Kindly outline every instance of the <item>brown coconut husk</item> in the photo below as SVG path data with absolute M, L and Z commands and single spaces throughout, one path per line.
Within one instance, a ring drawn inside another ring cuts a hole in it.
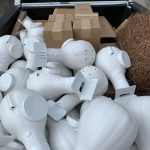
M 140 95 L 150 95 L 150 13 L 144 14 L 138 13 L 134 15 L 129 17 L 117 30 L 117 41 L 120 48 L 126 51 L 129 55 L 131 59 L 132 67 L 127 70 L 127 74 L 126 75 L 128 80 L 131 85 L 137 85 L 137 94 Z

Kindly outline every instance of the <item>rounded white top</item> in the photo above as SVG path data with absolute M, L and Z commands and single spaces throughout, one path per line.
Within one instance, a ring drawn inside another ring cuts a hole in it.
M 8 73 L 4 73 L 0 78 L 0 89 L 3 93 L 4 92 L 8 90 L 12 87 L 13 83 L 14 79 L 13 81 L 13 76 L 12 75 Z
M 65 47 L 69 42 L 74 41 L 74 40 L 75 39 L 71 38 L 67 40 L 63 43 L 62 47 Z
M 40 97 L 37 95 L 32 95 L 30 96 L 24 100 L 23 107 L 23 112 L 27 119 L 34 121 L 38 121 L 44 119 L 46 116 L 48 111 L 48 107 L 46 102 L 44 98 Z
M 128 52 L 122 51 L 117 55 L 119 56 L 117 56 L 120 63 L 123 67 L 128 68 L 131 66 L 131 62 L 128 54 L 126 53 Z

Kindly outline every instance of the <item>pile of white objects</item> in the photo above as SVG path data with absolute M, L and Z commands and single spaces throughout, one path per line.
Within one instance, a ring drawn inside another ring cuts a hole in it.
M 67 39 L 60 49 L 52 48 L 46 48 L 43 38 L 43 27 L 41 23 L 34 23 L 28 16 L 22 23 L 25 29 L 19 33 L 19 38 L 9 35 L 0 37 L 0 99 L 0 150 L 149 150 L 150 148 L 150 96 L 135 96 L 136 86 L 130 86 L 125 76 L 126 69 L 132 66 L 129 56 L 126 52 L 115 47 L 106 47 L 102 49 L 96 54 L 94 48 L 91 43 L 81 40 Z M 115 92 L 114 99 L 104 96 L 108 89 L 109 81 L 113 85 Z

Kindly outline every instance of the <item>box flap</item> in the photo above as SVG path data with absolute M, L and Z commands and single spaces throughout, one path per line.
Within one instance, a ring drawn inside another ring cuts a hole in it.
M 103 16 L 98 17 L 100 18 L 100 22 L 101 28 L 102 29 L 101 32 L 101 37 L 104 38 L 106 37 L 107 39 L 107 37 L 116 38 L 116 34 L 113 28 L 106 18 Z

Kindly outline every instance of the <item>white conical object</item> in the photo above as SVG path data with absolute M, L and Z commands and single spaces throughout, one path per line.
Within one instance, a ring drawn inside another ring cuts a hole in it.
M 51 147 L 52 150 L 72 150 L 74 147 L 76 139 L 76 132 L 75 128 L 68 124 L 68 122 L 64 119 L 57 122 L 56 122 L 49 117 L 48 116 L 48 120 L 47 122 L 49 130 L 49 143 Z
M 19 58 L 23 55 L 23 50 L 21 42 L 15 37 L 10 35 L 3 35 L 5 36 L 1 36 L 0 39 L 0 70 L 1 72 L 5 72 L 8 68 L 10 64 Z
M 149 127 L 150 121 L 150 110 L 149 112 L 150 106 L 150 96 L 139 96 L 139 97 L 135 95 L 130 95 L 132 96 L 123 96 L 119 98 L 118 98 L 114 100 L 123 106 L 124 106 L 133 117 L 136 120 L 138 128 L 138 133 L 135 142 L 140 150 L 149 150 L 150 146 L 150 141 L 149 143 L 150 137 L 150 125 Z
M 94 63 L 95 59 L 95 54 L 96 56 L 95 50 L 91 43 L 87 42 L 88 41 L 79 40 L 75 41 L 74 39 L 70 39 L 65 42 L 64 43 L 60 49 L 53 48 L 49 48 L 47 49 L 45 44 L 43 43 L 34 43 L 34 51 L 35 63 L 37 67 L 41 67 L 45 66 L 48 61 L 51 62 L 60 62 L 62 63 L 69 68 L 74 70 L 78 70 L 81 69 L 86 66 L 91 65 Z
M 94 96 L 97 85 L 99 79 L 86 79 L 79 70 L 75 77 L 63 77 L 55 74 L 51 74 L 47 71 L 42 69 L 42 70 L 35 71 L 34 73 L 29 76 L 27 83 L 27 88 L 32 89 L 40 93 L 47 99 L 55 99 L 60 96 L 64 94 L 69 93 L 74 94 L 74 93 L 78 95 L 81 100 L 92 100 L 93 96 Z
M 12 64 L 10 67 L 11 68 L 20 67 L 26 69 L 26 63 L 28 63 L 24 60 L 18 60 L 13 63 Z
M 47 114 L 48 110 L 47 103 L 44 98 L 37 93 L 31 90 L 23 89 L 21 90 L 16 90 L 10 93 L 4 97 L 0 105 L 0 116 L 2 123 L 7 131 L 12 135 L 14 136 L 24 144 L 27 150 L 50 150 L 50 148 L 46 140 L 44 132 L 45 127 L 47 119 Z
M 12 68 L 8 70 L 3 74 L 0 77 L 0 91 L 4 92 L 4 95 L 8 94 L 9 92 L 13 90 L 18 89 L 26 88 L 27 79 L 28 79 L 30 72 L 29 70 L 23 68 L 17 67 L 13 68 Z
M 47 72 L 51 73 L 49 74 L 59 75 L 63 77 L 71 77 L 72 75 L 71 69 L 70 71 L 66 66 L 65 67 L 62 63 L 58 62 L 48 62 L 45 67 L 41 68 Z
M 118 97 L 122 95 L 129 94 L 134 94 L 135 90 L 135 86 L 129 86 L 129 85 L 125 77 L 125 72 L 127 67 L 128 69 L 131 65 L 131 62 L 129 57 L 127 53 L 125 51 L 121 51 L 121 50 L 115 47 L 109 47 L 111 46 L 104 48 L 99 51 L 97 55 L 95 65 L 104 71 L 108 78 L 112 83 L 115 89 L 116 93 L 116 97 Z
M 74 150 L 125 150 L 129 147 L 131 146 L 135 139 L 137 134 L 137 129 L 135 123 L 130 116 L 126 110 L 118 104 L 108 98 L 104 97 L 99 97 L 90 102 L 90 104 L 86 110 L 85 110 L 81 116 L 79 123 L 79 125 L 77 137 L 77 142 L 76 142 Z

